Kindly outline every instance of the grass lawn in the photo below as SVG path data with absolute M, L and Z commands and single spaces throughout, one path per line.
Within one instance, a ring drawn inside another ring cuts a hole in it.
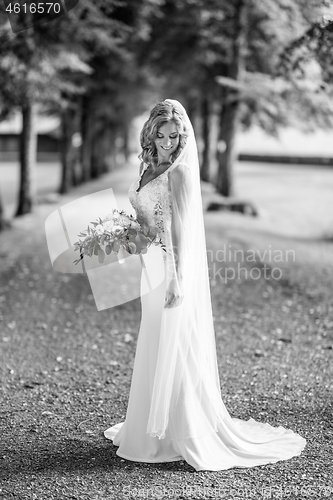
M 83 275 L 57 273 L 52 268 L 45 240 L 44 220 L 57 206 L 40 205 L 35 213 L 14 222 L 14 229 L 1 233 L 0 266 L 0 365 L 1 372 L 0 447 L 0 499 L 30 500 L 154 498 L 299 499 L 332 497 L 332 398 L 331 394 L 333 331 L 333 242 L 330 236 L 332 217 L 329 192 L 332 198 L 333 170 L 285 166 L 282 173 L 277 167 L 252 164 L 237 164 L 235 172 L 236 193 L 254 201 L 258 205 L 260 217 L 255 219 L 236 213 L 205 213 L 206 240 L 222 397 L 231 415 L 247 420 L 251 417 L 259 421 L 292 429 L 307 439 L 307 445 L 301 456 L 269 465 L 215 472 L 205 471 L 197 472 L 184 461 L 155 464 L 130 462 L 117 456 L 115 446 L 102 435 L 104 430 L 125 418 L 141 312 L 140 298 L 108 310 L 97 311 L 87 277 Z M 119 207 L 124 202 L 127 188 L 136 171 L 132 169 L 111 174 L 62 198 L 61 204 L 87 193 L 119 185 Z

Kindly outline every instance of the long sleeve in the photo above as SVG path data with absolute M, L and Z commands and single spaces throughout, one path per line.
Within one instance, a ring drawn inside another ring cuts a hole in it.
M 191 174 L 188 166 L 184 164 L 180 164 L 175 168 L 173 169 L 169 176 L 169 190 L 171 198 L 171 206 L 172 210 L 171 223 L 171 235 L 172 245 L 178 281 L 181 283 L 183 277 L 186 257 L 188 249 L 186 237 L 190 221 L 190 213 L 189 209 L 192 190 L 192 183 Z

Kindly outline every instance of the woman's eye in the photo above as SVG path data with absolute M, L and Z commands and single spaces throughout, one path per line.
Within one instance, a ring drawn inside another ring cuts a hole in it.
M 170 135 L 171 140 L 172 139 L 176 139 L 178 137 L 178 133 L 174 134 L 176 135 Z M 165 136 L 162 135 L 157 134 L 157 138 L 161 139 Z

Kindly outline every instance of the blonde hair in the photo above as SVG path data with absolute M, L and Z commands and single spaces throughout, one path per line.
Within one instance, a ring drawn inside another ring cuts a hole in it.
M 176 151 L 171 156 L 171 162 L 174 162 L 179 155 L 186 143 L 186 140 L 188 136 L 188 132 L 178 109 L 171 103 L 167 101 L 159 101 L 151 111 L 148 119 L 144 124 L 140 134 L 140 142 L 142 150 L 138 158 L 144 163 L 157 165 L 158 157 L 155 141 L 156 140 L 158 131 L 163 124 L 171 121 L 175 122 L 180 137 L 179 144 Z

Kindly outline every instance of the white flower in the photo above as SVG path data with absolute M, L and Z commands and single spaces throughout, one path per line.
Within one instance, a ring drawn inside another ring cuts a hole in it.
M 119 236 L 124 233 L 124 229 L 123 227 L 118 225 L 114 225 L 111 231 L 115 236 Z
M 104 233 L 104 229 L 103 225 L 100 224 L 96 226 L 95 229 L 96 233 L 100 235 Z
M 119 220 L 118 218 L 118 223 L 127 228 L 130 227 L 131 223 L 131 222 L 127 216 L 125 215 L 120 215 Z
M 111 231 L 113 226 L 114 226 L 114 221 L 112 220 L 107 220 L 107 221 L 103 223 L 103 225 L 106 231 Z

